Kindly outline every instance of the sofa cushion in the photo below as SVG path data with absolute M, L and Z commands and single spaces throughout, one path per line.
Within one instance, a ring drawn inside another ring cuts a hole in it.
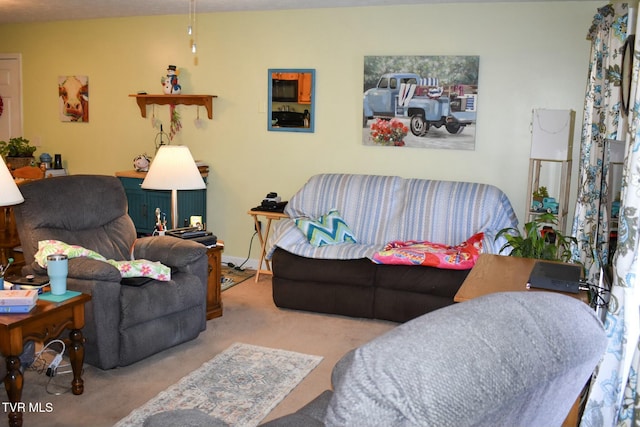
M 205 290 L 197 276 L 178 271 L 174 276 L 174 280 L 163 282 L 154 280 L 141 286 L 122 286 L 120 291 L 121 319 L 120 328 L 125 329 L 138 324 L 150 321 L 175 313 L 181 312 L 191 307 L 198 307 L 206 297 Z
M 303 232 L 310 244 L 314 246 L 320 246 L 344 243 L 356 243 L 355 236 L 347 224 L 341 217 L 337 210 L 333 209 L 326 214 L 321 216 L 316 220 L 305 218 L 299 218 L 295 219 L 296 226 Z

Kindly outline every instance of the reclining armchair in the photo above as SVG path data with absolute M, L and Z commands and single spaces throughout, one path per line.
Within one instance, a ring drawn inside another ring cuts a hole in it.
M 207 259 L 205 246 L 194 242 L 166 236 L 137 238 L 134 224 L 127 212 L 127 198 L 120 182 L 116 177 L 92 175 L 74 175 L 29 182 L 20 186 L 25 202 L 15 207 L 16 223 L 26 263 L 22 274 L 46 275 L 46 271 L 35 260 L 39 240 L 55 240 L 89 249 L 110 260 L 123 261 L 133 258 L 159 262 L 171 268 L 171 281 L 150 280 L 135 286 L 123 284 L 120 270 L 109 263 L 85 257 L 69 258 L 67 288 L 89 294 L 93 297 L 85 308 L 85 362 L 103 369 L 128 365 L 168 348 L 195 338 L 206 328 Z

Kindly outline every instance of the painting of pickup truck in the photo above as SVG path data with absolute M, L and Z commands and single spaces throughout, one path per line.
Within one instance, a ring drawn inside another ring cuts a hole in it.
M 475 146 L 475 131 L 478 97 L 478 80 L 479 56 L 366 56 L 364 62 L 363 133 L 363 145 L 389 145 L 410 147 L 473 150 Z M 402 140 L 389 144 L 381 138 L 380 130 L 386 127 L 403 128 L 408 131 Z

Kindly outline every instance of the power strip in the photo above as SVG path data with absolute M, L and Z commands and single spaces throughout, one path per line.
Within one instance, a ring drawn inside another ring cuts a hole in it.
M 62 353 L 58 353 L 54 358 L 50 364 L 46 371 L 46 375 L 50 377 L 54 377 L 56 375 L 58 366 L 59 366 L 63 358 Z

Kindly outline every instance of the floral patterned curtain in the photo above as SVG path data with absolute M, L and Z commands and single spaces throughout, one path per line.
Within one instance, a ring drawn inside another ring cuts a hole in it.
M 620 117 L 620 83 L 621 51 L 626 38 L 627 20 L 627 3 L 614 5 L 608 5 L 600 8 L 595 16 L 587 38 L 592 42 L 581 138 L 578 193 L 572 232 L 579 244 L 573 248 L 573 260 L 584 264 L 588 283 L 598 283 L 599 267 L 593 256 L 594 249 L 602 253 L 606 262 L 609 252 L 609 213 L 606 208 L 609 201 L 609 140 L 617 140 Z
M 636 89 L 638 78 L 640 53 L 636 44 L 633 63 L 629 125 L 623 132 L 627 147 L 623 171 L 618 244 L 613 260 L 613 283 L 604 325 L 608 336 L 608 346 L 594 376 L 581 422 L 581 427 L 610 426 L 632 426 L 640 423 L 640 402 L 638 378 L 640 367 L 640 286 L 638 274 L 640 270 L 640 96 Z M 593 44 L 602 50 L 594 57 L 597 62 L 608 56 L 612 58 L 620 53 L 612 49 L 613 38 L 626 38 L 627 4 L 617 4 L 599 9 L 595 19 L 603 23 Z M 637 31 L 639 25 L 633 18 L 629 25 Z M 603 128 L 604 124 L 594 122 L 593 127 Z M 637 12 L 637 1 L 633 6 Z M 616 37 L 610 33 L 620 33 Z M 596 42 L 598 36 L 601 42 Z

